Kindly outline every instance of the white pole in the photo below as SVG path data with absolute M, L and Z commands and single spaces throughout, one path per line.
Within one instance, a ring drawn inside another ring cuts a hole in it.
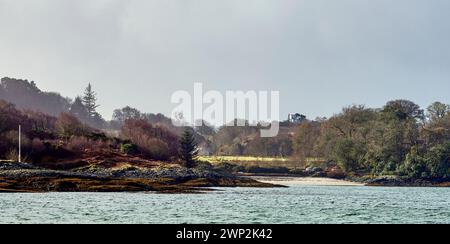
M 18 162 L 21 163 L 21 125 L 19 125 L 19 149 L 18 158 Z

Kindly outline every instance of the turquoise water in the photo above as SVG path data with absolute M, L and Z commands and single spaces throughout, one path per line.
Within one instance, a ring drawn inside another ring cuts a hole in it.
M 246 188 L 221 189 L 213 193 L 199 194 L 113 193 L 56 193 L 34 194 L 0 194 L 0 223 L 450 223 L 450 188 L 393 188 L 325 186 L 294 186 L 289 188 L 266 189 Z

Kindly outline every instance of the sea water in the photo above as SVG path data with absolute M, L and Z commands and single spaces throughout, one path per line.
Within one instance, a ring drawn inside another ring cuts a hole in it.
M 0 193 L 0 223 L 190 223 L 233 223 L 237 224 L 268 223 L 276 224 L 287 223 L 450 223 L 450 188 L 419 188 L 344 186 L 292 186 L 288 188 L 215 188 L 216 191 L 199 194 L 120 193 L 44 193 L 40 194 Z

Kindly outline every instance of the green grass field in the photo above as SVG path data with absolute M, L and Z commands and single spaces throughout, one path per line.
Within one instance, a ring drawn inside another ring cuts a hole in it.
M 229 163 L 241 166 L 252 166 L 265 168 L 280 167 L 284 167 L 293 169 L 300 168 L 305 168 L 305 163 L 298 160 L 292 158 L 270 157 L 263 157 L 241 156 L 200 156 L 199 160 L 208 162 L 212 164 L 225 163 Z M 324 161 L 320 159 L 316 159 L 310 158 L 312 159 L 307 159 L 306 165 L 313 163 L 319 163 Z

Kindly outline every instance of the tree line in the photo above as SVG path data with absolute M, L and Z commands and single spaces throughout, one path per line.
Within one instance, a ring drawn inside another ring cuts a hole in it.
M 355 173 L 381 175 L 401 175 L 416 178 L 450 178 L 450 106 L 437 101 L 424 110 L 418 105 L 408 100 L 395 100 L 378 109 L 368 108 L 362 105 L 355 105 L 344 108 L 341 112 L 328 119 L 304 122 L 298 127 L 293 139 L 296 156 L 302 159 L 315 157 L 319 157 L 336 163 L 344 170 L 349 173 Z

